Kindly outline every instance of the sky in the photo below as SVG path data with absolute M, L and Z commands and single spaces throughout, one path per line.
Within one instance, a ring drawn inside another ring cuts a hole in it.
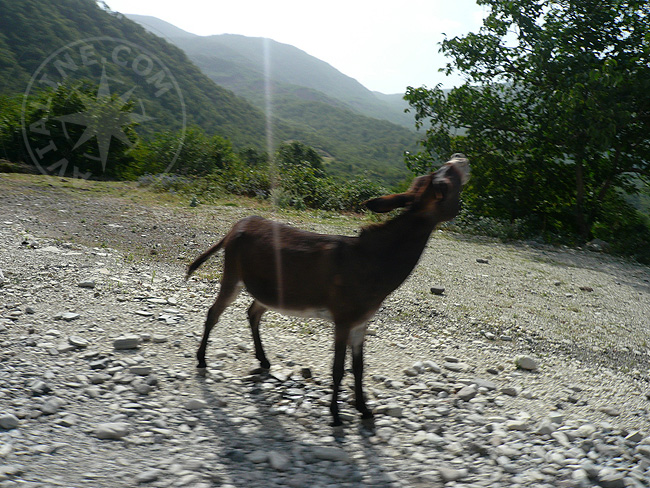
M 198 35 L 237 34 L 254 37 L 267 37 L 276 41 L 292 45 L 328 63 L 343 73 L 354 78 L 369 89 L 385 93 L 404 93 L 407 86 L 434 86 L 440 83 L 447 89 L 463 83 L 459 75 L 448 77 L 438 71 L 447 64 L 448 59 L 438 52 L 442 39 L 478 31 L 486 11 L 473 0 L 404 0 L 400 1 L 336 0 L 323 1 L 297 0 L 105 0 L 110 9 L 126 14 L 150 15 L 170 23 L 184 30 Z

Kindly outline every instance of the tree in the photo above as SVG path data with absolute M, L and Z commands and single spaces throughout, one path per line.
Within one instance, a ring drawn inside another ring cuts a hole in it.
M 193 126 L 184 131 L 165 131 L 141 143 L 133 152 L 135 159 L 140 163 L 139 172 L 155 174 L 168 172 L 184 176 L 202 177 L 211 174 L 216 170 L 222 169 L 238 161 L 238 157 L 234 152 L 230 141 L 218 135 L 209 136 L 199 127 Z
M 297 166 L 306 164 L 316 170 L 316 174 L 324 175 L 323 171 L 323 161 L 320 155 L 313 148 L 298 141 L 293 141 L 281 144 L 277 152 L 277 160 L 282 165 Z
M 121 99 L 118 95 L 103 95 L 99 85 L 89 82 L 60 84 L 55 90 L 47 89 L 28 101 L 24 104 L 24 146 L 30 149 L 29 159 L 47 173 L 79 177 L 108 178 L 120 177 L 133 163 L 129 150 L 138 139 L 134 128 L 138 125 L 133 114 L 133 102 Z
M 16 96 L 10 96 L 0 95 L 0 159 L 5 159 L 14 162 L 23 162 L 28 160 L 28 155 L 25 149 L 22 135 L 21 124 L 21 99 Z
M 542 229 L 577 233 L 582 240 L 589 239 L 595 224 L 607 214 L 604 207 L 618 189 L 632 193 L 639 190 L 638 180 L 648 182 L 650 168 L 650 4 L 645 0 L 476 0 L 490 9 L 479 32 L 443 40 L 442 51 L 451 58 L 445 72 L 460 71 L 466 78 L 466 84 L 446 94 L 439 88 L 409 88 L 405 97 L 414 109 L 418 129 L 428 120 L 430 124 L 423 142 L 424 153 L 408 158 L 407 163 L 411 169 L 421 169 L 455 151 L 467 152 L 474 163 L 470 202 L 478 212 L 513 218 L 526 214 Z
M 256 149 L 251 147 L 247 147 L 240 151 L 238 154 L 243 163 L 247 165 L 252 167 L 261 166 L 265 165 L 268 161 L 268 154 L 265 152 L 261 152 Z

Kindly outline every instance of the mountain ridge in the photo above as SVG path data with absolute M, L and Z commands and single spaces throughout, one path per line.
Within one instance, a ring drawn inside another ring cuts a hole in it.
M 220 81 L 225 86 L 244 98 L 254 98 L 250 91 L 236 83 L 229 83 L 227 78 L 229 71 L 225 68 L 217 73 L 213 66 L 225 61 L 238 64 L 240 69 L 246 67 L 249 73 L 256 73 L 258 77 L 267 78 L 272 81 L 310 88 L 321 92 L 329 97 L 343 102 L 352 110 L 363 115 L 389 121 L 412 130 L 413 122 L 411 117 L 402 112 L 408 105 L 401 98 L 401 94 L 382 94 L 369 90 L 353 78 L 341 72 L 325 61 L 311 55 L 297 47 L 267 38 L 246 36 L 238 34 L 224 34 L 201 36 L 187 32 L 165 21 L 155 17 L 130 14 L 124 14 L 129 18 L 160 34 L 185 51 L 192 60 L 205 72 L 210 71 L 215 78 L 221 76 Z M 265 72 L 266 56 L 267 52 L 269 56 L 270 73 Z M 401 106 L 393 101 L 397 98 L 401 99 Z
M 159 58 L 177 80 L 187 111 L 187 123 L 198 127 L 207 133 L 229 138 L 237 151 L 251 147 L 267 152 L 267 120 L 272 122 L 273 148 L 283 141 L 298 140 L 313 147 L 328 158 L 328 169 L 341 176 L 364 175 L 391 184 L 401 181 L 408 173 L 403 163 L 403 152 L 413 148 L 417 139 L 415 132 L 392 123 L 358 114 L 343 102 L 311 88 L 274 81 L 271 85 L 274 95 L 271 115 L 268 119 L 263 106 L 257 105 L 211 79 L 179 47 L 151 32 L 122 14 L 102 8 L 93 0 L 22 0 L 18 2 L 0 2 L 0 97 L 21 97 L 41 64 L 58 49 L 81 41 L 108 37 L 136 45 Z M 126 89 L 138 85 L 147 92 L 142 96 L 150 121 L 137 129 L 145 138 L 169 130 L 179 130 L 182 124 L 181 104 L 157 101 L 155 86 L 134 75 L 133 70 L 122 70 L 119 65 L 110 61 L 112 54 L 109 48 L 97 45 L 96 60 L 106 59 L 107 77 Z M 87 65 L 77 62 L 80 69 L 71 71 L 70 83 L 79 83 L 85 80 L 98 83 L 102 74 L 103 62 Z M 263 94 L 263 80 L 256 69 L 251 70 L 244 64 L 233 63 L 253 77 L 255 94 Z

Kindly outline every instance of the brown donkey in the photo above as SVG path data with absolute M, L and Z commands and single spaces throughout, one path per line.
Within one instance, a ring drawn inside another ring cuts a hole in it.
M 347 345 L 351 346 L 357 410 L 367 419 L 374 416 L 366 405 L 362 387 L 363 347 L 367 323 L 388 295 L 401 285 L 416 265 L 436 224 L 455 218 L 458 212 L 460 191 L 469 178 L 469 162 L 463 154 L 454 154 L 450 161 L 432 174 L 416 178 L 407 192 L 368 200 L 365 205 L 374 212 L 386 212 L 403 206 L 407 209 L 392 220 L 362 229 L 358 237 L 316 234 L 254 216 L 239 220 L 223 239 L 197 258 L 188 268 L 187 278 L 213 254 L 222 248 L 225 252 L 223 275 L 218 296 L 207 315 L 201 344 L 197 352 L 198 366 L 203 372 L 207 366 L 205 357 L 209 334 L 225 309 L 236 297 L 244 286 L 254 299 L 248 313 L 257 358 L 263 369 L 271 367 L 263 349 L 259 331 L 260 320 L 266 310 L 271 309 L 290 315 L 327 318 L 335 324 L 335 340 L 333 370 L 333 391 L 330 407 L 334 425 L 341 425 L 338 404 L 338 391 L 343 376 Z

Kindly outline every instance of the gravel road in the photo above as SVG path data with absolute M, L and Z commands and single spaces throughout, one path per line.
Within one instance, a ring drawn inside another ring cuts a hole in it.
M 106 184 L 32 176 L 0 175 L 0 487 L 350 487 L 373 486 L 398 487 L 650 487 L 649 347 L 650 331 L 650 268 L 594 252 L 482 240 L 436 231 L 413 275 L 388 299 L 371 323 L 366 345 L 366 392 L 377 417 L 374 430 L 362 425 L 353 406 L 352 374 L 345 375 L 343 397 L 344 428 L 329 427 L 330 373 L 333 349 L 330 323 L 265 313 L 261 334 L 273 369 L 268 377 L 250 374 L 256 364 L 245 314 L 251 299 L 244 292 L 226 312 L 212 334 L 208 355 L 210 374 L 205 378 L 195 375 L 195 355 L 205 313 L 217 294 L 221 258 L 215 258 L 186 283 L 183 279 L 185 265 L 242 217 L 253 213 L 274 216 L 267 208 L 244 208 L 241 201 L 193 208 L 132 185 Z M 282 214 L 274 217 L 312 231 L 354 234 L 365 218 L 357 216 Z

